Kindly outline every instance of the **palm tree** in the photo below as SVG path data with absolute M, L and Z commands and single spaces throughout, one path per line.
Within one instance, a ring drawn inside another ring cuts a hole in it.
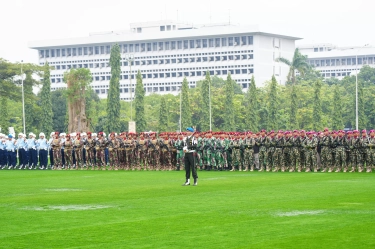
M 292 61 L 289 60 L 283 57 L 280 57 L 276 59 L 277 62 L 281 62 L 289 66 L 290 68 L 287 78 L 288 82 L 293 84 L 294 85 L 296 80 L 295 71 L 298 70 L 302 76 L 308 71 L 311 67 L 307 60 L 307 56 L 301 54 L 298 48 L 296 48 L 294 54 Z

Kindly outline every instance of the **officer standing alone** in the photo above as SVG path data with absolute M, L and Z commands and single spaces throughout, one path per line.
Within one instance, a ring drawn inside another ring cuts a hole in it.
M 186 182 L 182 185 L 185 186 L 190 185 L 190 171 L 192 171 L 192 175 L 194 179 L 194 186 L 197 186 L 198 182 L 198 178 L 196 166 L 196 153 L 197 139 L 193 136 L 194 132 L 194 129 L 190 127 L 189 126 L 186 130 L 186 135 L 187 135 L 184 139 L 184 145 L 183 150 L 185 154 L 184 162 L 185 164 L 186 178 Z

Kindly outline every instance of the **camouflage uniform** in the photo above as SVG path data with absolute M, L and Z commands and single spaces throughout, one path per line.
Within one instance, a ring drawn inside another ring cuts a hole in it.
M 223 142 L 223 157 L 224 163 L 223 161 L 224 167 L 224 169 L 227 170 L 229 169 L 229 162 L 228 164 L 229 159 L 228 158 L 230 154 L 229 149 L 230 151 L 230 147 L 231 141 L 227 138 L 225 138 Z
M 244 147 L 244 165 L 245 167 L 244 171 L 247 171 L 249 168 L 251 172 L 252 171 L 254 170 L 254 152 L 253 147 L 255 143 L 255 140 L 252 138 L 246 138 L 244 141 L 243 145 Z
M 337 138 L 333 140 L 333 142 L 335 145 L 336 146 L 335 151 L 335 163 L 336 171 L 334 172 L 339 172 L 343 169 L 342 168 L 346 169 L 346 151 L 345 147 L 346 145 L 346 141 L 345 137 L 337 137 Z
M 82 157 L 83 153 L 82 155 L 83 145 L 84 141 L 81 139 L 75 139 L 73 143 L 74 147 L 74 150 L 76 162 L 76 169 L 78 170 L 79 166 L 82 169 L 83 158 Z
M 101 170 L 106 170 L 105 158 L 105 154 L 104 151 L 107 146 L 107 140 L 103 137 L 96 140 L 96 145 L 95 150 L 96 148 L 96 154 L 97 160 L 96 160 L 98 168 L 98 170 L 103 169 Z
M 109 141 L 108 147 L 109 151 L 109 159 L 110 165 L 109 170 L 114 170 L 112 169 L 118 170 L 119 163 L 118 150 L 120 146 L 120 140 L 116 138 L 112 137 L 111 137 Z
M 359 151 L 361 155 L 360 167 L 358 168 L 358 172 L 362 172 L 364 169 L 365 165 L 365 163 L 367 168 L 367 164 L 366 162 L 368 157 L 367 154 L 368 150 L 367 150 L 369 143 L 369 138 L 367 136 L 363 136 L 361 137 L 360 138 L 359 147 Z
M 93 138 L 89 137 L 86 142 L 87 147 L 88 145 L 87 154 L 87 170 L 89 167 L 89 165 L 91 165 L 93 170 L 94 170 L 96 163 L 96 156 L 95 158 L 96 153 L 95 148 L 96 142 Z
M 299 172 L 306 169 L 306 159 L 307 161 L 306 154 L 307 152 L 304 146 L 302 145 L 306 143 L 307 137 L 305 136 L 301 136 L 300 138 L 301 142 L 301 146 L 299 148 L 299 153 L 300 157 L 299 162 L 300 164 L 298 168 L 298 172 Z
M 66 140 L 63 145 L 64 145 L 65 163 L 66 165 L 64 166 L 66 170 L 70 168 L 71 166 L 73 170 L 73 142 L 70 140 Z
M 217 168 L 216 151 L 216 140 L 218 140 L 214 137 L 213 136 L 210 140 L 211 148 L 212 148 L 211 153 L 211 170 L 212 168 L 216 170 Z
M 292 145 L 290 154 L 290 158 L 291 162 L 289 172 L 293 172 L 296 170 L 297 164 L 300 172 L 301 171 L 300 166 L 300 156 L 299 151 L 300 153 L 301 140 L 299 136 L 293 136 L 291 139 L 291 143 Z
M 175 146 L 174 146 L 176 139 L 176 137 L 172 137 L 174 138 L 171 138 L 171 158 L 172 170 L 176 170 L 177 168 L 177 159 L 176 161 L 177 154 L 177 150 Z
M 272 169 L 275 165 L 275 160 L 276 142 L 276 137 L 273 137 L 269 136 L 265 141 L 266 149 L 267 147 L 266 160 L 266 171 L 271 171 Z M 278 167 L 280 166 L 279 164 Z
M 370 137 L 366 140 L 368 140 L 366 148 L 366 168 L 367 168 L 366 172 L 370 173 L 375 164 L 375 137 Z
M 238 166 L 239 171 L 242 171 L 242 164 L 241 153 L 240 148 L 242 144 L 242 139 L 237 139 L 233 140 L 231 145 L 232 149 L 232 170 L 230 171 L 235 171 L 235 167 Z
M 268 137 L 264 136 L 265 137 L 261 137 L 257 140 L 257 144 L 260 148 L 259 154 L 260 170 L 258 171 L 263 171 L 265 168 L 268 162 L 268 161 L 265 160 L 268 158 L 267 151 L 267 141 Z
M 303 146 L 305 150 L 306 160 L 306 168 L 305 172 L 309 172 L 313 169 L 315 170 L 317 166 L 316 149 L 318 142 L 317 138 L 313 137 L 312 138 L 308 138 L 304 141 Z
M 160 144 L 161 148 L 161 160 L 162 170 L 167 170 L 171 171 L 172 170 L 171 157 L 171 149 L 172 145 L 170 140 L 168 138 L 164 138 L 166 139 L 161 140 Z
M 284 137 L 275 137 L 275 151 L 273 155 L 274 163 L 273 172 L 277 172 L 283 164 L 283 159 L 284 161 L 283 154 L 283 150 L 284 144 L 285 142 Z
M 135 170 L 134 159 L 134 151 L 133 153 L 134 147 L 134 142 L 130 135 L 124 142 L 125 152 L 125 169 L 127 170 L 131 170 L 129 169 Z
M 148 164 L 150 167 L 150 169 L 157 170 L 161 169 L 160 168 L 160 159 L 159 144 L 157 139 L 155 138 L 150 140 L 149 139 L 148 148 Z
M 332 138 L 329 136 L 324 136 L 324 137 L 320 139 L 319 143 L 320 143 L 322 147 L 321 152 L 321 158 L 322 172 L 324 172 L 332 167 L 332 157 L 331 148 Z
M 146 140 L 142 138 L 138 140 L 137 147 L 137 156 L 139 164 L 143 166 L 143 170 L 147 170 L 147 140 Z
M 332 172 L 334 169 L 336 163 L 335 162 L 336 158 L 337 144 L 337 140 L 334 136 L 330 135 L 330 139 L 331 141 L 330 145 L 331 159 L 331 163 L 328 169 L 328 172 Z
M 61 140 L 59 139 L 54 138 L 53 140 L 52 138 L 51 144 L 53 156 L 53 158 L 54 164 L 53 162 L 54 169 L 61 169 L 62 164 L 61 151 Z
M 125 168 L 126 159 L 125 146 L 124 141 L 124 137 L 122 134 L 121 136 L 117 138 L 119 142 L 119 147 L 117 148 L 118 160 L 118 169 L 120 169 L 124 170 Z
M 215 151 L 215 159 L 217 164 L 217 168 L 218 170 L 222 170 L 224 166 L 224 162 L 222 150 L 223 150 L 224 142 L 224 141 L 219 138 L 217 139 L 216 139 L 214 147 Z
M 204 169 L 203 168 L 203 152 L 204 142 L 202 138 L 200 136 L 197 140 L 197 159 L 196 163 L 198 167 L 199 165 L 200 170 Z M 181 161 L 182 159 L 183 161 L 183 152 L 181 148 L 182 154 L 181 153 L 182 157 Z M 180 164 L 180 165 L 184 165 L 182 160 Z M 179 156 L 178 157 L 179 159 Z
M 292 168 L 292 164 L 291 166 L 292 160 L 291 161 L 292 155 L 292 153 L 293 141 L 291 137 L 286 137 L 284 138 L 283 153 L 283 161 L 281 166 L 281 170 L 282 172 L 287 171 L 289 171 L 290 168 Z
M 177 166 L 177 170 L 180 170 L 180 168 L 184 163 L 184 159 L 183 144 L 183 140 L 181 139 L 179 139 L 175 141 L 174 146 L 176 149 L 176 156 Z
M 353 137 L 354 138 L 348 139 L 348 143 L 350 151 L 349 153 L 351 169 L 350 172 L 354 172 L 358 167 L 358 170 L 362 167 L 361 163 L 362 159 L 361 158 L 362 154 L 360 150 L 360 138 L 356 137 L 355 138 Z
M 212 138 L 205 138 L 204 143 L 204 148 L 203 152 L 205 164 L 206 166 L 206 170 L 211 170 L 214 165 L 212 165 L 212 162 L 215 162 L 215 160 L 213 157 L 213 151 Z

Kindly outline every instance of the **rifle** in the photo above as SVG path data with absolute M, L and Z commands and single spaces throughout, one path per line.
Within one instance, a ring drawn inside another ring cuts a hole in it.
M 170 150 L 168 146 L 161 141 L 159 143 L 161 148 L 163 149 L 164 147 L 169 153 L 170 151 Z
M 150 143 L 149 141 L 148 146 L 151 146 L 153 150 L 157 150 L 156 149 L 155 143 L 154 145 L 151 141 Z

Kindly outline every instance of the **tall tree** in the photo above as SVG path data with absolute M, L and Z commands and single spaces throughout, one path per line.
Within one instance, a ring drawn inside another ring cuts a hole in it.
M 234 111 L 234 104 L 233 100 L 234 94 L 234 84 L 236 84 L 232 79 L 230 73 L 228 73 L 224 91 L 225 91 L 225 96 L 224 113 L 225 117 L 224 122 L 224 130 L 228 131 L 232 131 L 236 130 Z
M 259 128 L 259 119 L 257 94 L 257 90 L 255 82 L 254 76 L 252 76 L 249 88 L 248 89 L 246 96 L 247 100 L 246 99 L 247 104 L 246 113 L 247 111 L 246 125 L 247 129 L 248 129 L 254 132 L 257 132 Z
M 296 48 L 292 59 L 291 62 L 289 59 L 282 57 L 277 58 L 276 61 L 281 62 L 289 66 L 289 72 L 287 78 L 288 83 L 295 84 L 296 82 L 296 70 L 298 70 L 299 71 L 301 75 L 303 75 L 311 68 L 307 60 L 307 56 L 301 54 L 298 48 Z
M 297 114 L 297 96 L 296 87 L 295 85 L 291 85 L 290 88 L 291 93 L 290 98 L 290 109 L 289 124 L 289 128 L 292 129 L 298 129 Z
M 62 132 L 67 130 L 67 126 L 65 125 L 69 122 L 67 120 L 66 122 L 67 112 L 67 99 L 64 92 L 66 90 L 62 89 L 58 89 L 58 90 L 51 92 L 52 100 L 53 120 L 53 126 L 56 132 L 57 131 Z
M 338 85 L 335 85 L 334 87 L 333 102 L 332 100 L 333 106 L 332 125 L 332 129 L 337 130 L 343 129 L 344 128 L 343 121 L 342 108 L 343 104 L 342 103 L 340 89 Z
M 110 56 L 111 76 L 109 87 L 107 102 L 107 119 L 112 121 L 108 123 L 108 132 L 116 131 L 120 131 L 120 111 L 121 107 L 120 100 L 120 81 L 121 67 L 120 63 L 121 58 L 120 49 L 117 43 L 112 47 Z
M 318 79 L 314 84 L 314 93 L 313 112 L 313 129 L 316 130 L 320 130 L 322 125 L 321 126 L 322 117 L 321 119 L 322 114 L 321 99 L 321 89 L 322 85 L 320 81 Z
M 181 124 L 183 130 L 183 127 L 189 127 L 193 125 L 192 122 L 190 106 L 189 97 L 189 88 L 187 79 L 185 77 L 182 83 L 182 88 L 181 92 L 182 96 L 181 97 Z
M 87 92 L 90 87 L 90 83 L 92 82 L 92 75 L 90 70 L 85 68 L 80 68 L 78 69 L 70 69 L 70 71 L 64 73 L 64 82 L 67 83 L 67 88 L 66 92 L 68 101 L 67 100 L 68 110 L 68 118 L 69 122 L 68 127 L 68 132 L 84 132 L 89 130 L 90 125 L 86 115 L 86 98 Z
M 139 69 L 136 77 L 137 81 L 135 91 L 135 101 L 134 99 L 135 105 L 135 118 L 136 126 L 138 131 L 145 131 L 147 127 L 146 125 L 145 112 L 144 102 L 145 92 L 142 80 L 142 75 L 140 71 Z
M 24 82 L 24 89 L 25 109 L 25 118 L 26 130 L 27 130 L 31 131 L 33 127 L 34 123 L 35 115 L 34 117 L 35 112 L 34 109 L 35 95 L 34 95 L 32 90 L 33 82 L 34 81 L 30 72 L 26 72 L 26 76 Z
M 9 124 L 8 107 L 8 98 L 5 96 L 0 95 L 1 101 L 0 105 L 1 111 L 0 126 L 2 134 L 3 133 L 7 133 L 8 131 Z
M 363 80 L 359 80 L 358 83 L 358 129 L 365 129 L 367 125 L 367 119 L 365 113 L 365 106 L 364 93 L 363 88 L 364 90 L 364 85 Z
M 277 82 L 275 76 L 272 76 L 272 79 L 270 85 L 268 96 L 268 114 L 267 125 L 269 130 L 277 130 L 278 128 L 277 116 L 278 106 L 277 86 Z
M 203 80 L 200 93 L 201 93 L 201 104 L 199 109 L 200 117 L 200 129 L 203 131 L 208 131 L 210 128 L 210 117 L 209 113 L 210 103 L 210 96 L 209 91 L 211 83 L 211 77 L 209 71 L 206 72 L 205 80 Z
M 48 134 L 53 131 L 53 119 L 52 121 L 53 115 L 52 111 L 51 92 L 50 72 L 50 68 L 47 61 L 44 66 L 43 85 L 41 91 L 41 96 L 40 94 L 41 102 L 42 113 L 41 120 L 41 130 L 47 134 Z
M 163 132 L 167 131 L 168 127 L 168 118 L 167 107 L 166 103 L 165 96 L 161 96 L 160 106 L 159 115 L 159 132 Z

